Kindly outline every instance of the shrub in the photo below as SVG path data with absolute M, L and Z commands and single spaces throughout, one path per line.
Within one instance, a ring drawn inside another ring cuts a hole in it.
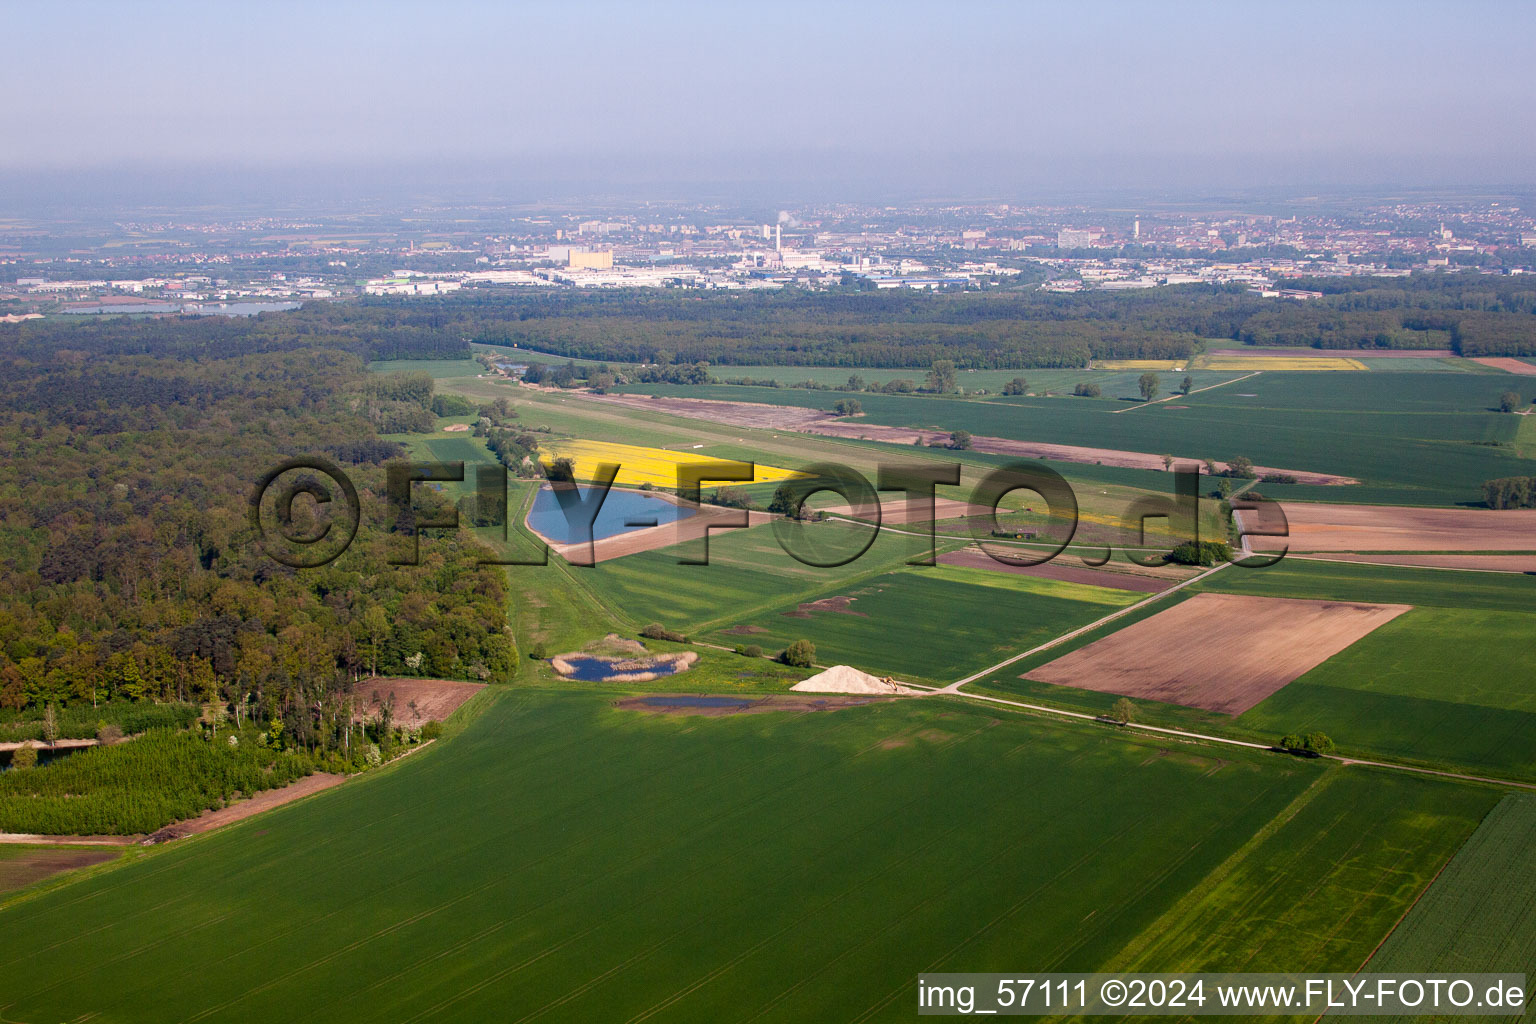
M 103 723 L 99 729 L 96 738 L 101 745 L 110 745 L 122 741 L 124 732 L 116 725 Z
M 1223 542 L 1211 541 L 1186 541 L 1176 546 L 1167 556 L 1167 562 L 1186 565 L 1210 567 L 1221 561 L 1230 560 L 1231 552 L 1229 545 Z
M 437 739 L 441 737 L 443 733 L 443 727 L 441 722 L 434 720 L 429 720 L 422 725 L 419 731 L 419 737 L 424 742 Z
M 1022 396 L 1026 394 L 1028 388 L 1027 379 L 1020 377 L 1016 377 L 1002 387 L 1002 394 L 1006 396 Z
M 1260 481 L 1266 483 L 1289 484 L 1297 484 L 1297 479 L 1293 474 L 1279 473 L 1268 473 L 1260 476 Z M 1253 492 L 1249 492 L 1250 496 Z
M 833 411 L 835 416 L 842 417 L 856 416 L 862 414 L 862 405 L 858 399 L 847 398 L 849 399 L 840 399 L 834 404 Z
M 756 508 L 756 503 L 748 493 L 740 488 L 728 486 L 722 486 L 715 489 L 703 500 L 707 503 L 724 507 L 752 510 Z
M 536 641 L 528 648 L 528 656 L 533 660 L 546 660 L 548 657 L 546 646 L 543 642 Z
M 1101 387 L 1095 383 L 1083 382 L 1075 385 L 1072 392 L 1074 396 L 1096 398 L 1101 396 Z
M 1331 753 L 1335 748 L 1335 743 L 1325 734 L 1318 731 L 1304 735 L 1288 734 L 1282 737 L 1278 745 L 1280 749 L 1290 753 L 1311 757 L 1319 757 Z
M 762 656 L 763 650 L 761 646 L 753 644 L 751 645 L 738 645 L 735 649 L 736 653 L 746 657 L 757 658 Z
M 789 644 L 787 648 L 781 653 L 780 659 L 784 664 L 796 667 L 807 668 L 814 665 L 816 652 L 814 644 L 806 639 L 798 639 Z
M 15 750 L 12 755 L 11 766 L 13 770 L 25 770 L 33 768 L 37 764 L 38 756 L 36 747 L 28 741 Z
M 945 446 L 952 450 L 969 450 L 973 447 L 972 436 L 968 431 L 962 430 L 956 430 L 951 433 L 949 443 Z
M 1245 456 L 1238 455 L 1229 460 L 1226 468 L 1220 471 L 1218 475 L 1223 477 L 1245 479 L 1254 479 L 1257 475 L 1252 460 Z
M 652 623 L 640 630 L 640 636 L 650 639 L 654 639 L 680 643 L 687 643 L 687 636 L 670 630 L 658 623 Z
M 1320 732 L 1314 732 L 1306 735 L 1303 740 L 1304 747 L 1307 751 L 1317 755 L 1325 755 L 1334 751 L 1335 745 L 1329 736 Z
M 1509 477 L 1486 481 L 1482 486 L 1485 503 L 1491 508 L 1498 509 L 1531 508 L 1536 506 L 1536 477 Z
M 789 516 L 797 515 L 800 510 L 800 503 L 796 501 L 796 491 L 786 482 L 777 487 L 768 507 L 770 513 Z
M 1498 405 L 1500 411 L 1504 413 L 1512 413 L 1518 410 L 1522 406 L 1521 396 L 1517 393 L 1513 391 L 1505 391 L 1500 395 Z

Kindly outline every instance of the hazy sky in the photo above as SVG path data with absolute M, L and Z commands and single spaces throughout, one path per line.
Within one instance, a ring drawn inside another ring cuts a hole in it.
M 587 180 L 814 177 L 819 169 L 849 180 L 960 181 L 972 174 L 997 182 L 1404 183 L 1530 183 L 1536 152 L 1529 102 L 1536 93 L 1536 5 L 1523 3 L 1117 4 L 926 2 L 922 3 L 296 4 L 12 3 L 4 6 L 5 59 L 0 64 L 0 169 L 16 172 L 143 165 L 216 166 L 252 171 L 313 166 L 535 166 Z

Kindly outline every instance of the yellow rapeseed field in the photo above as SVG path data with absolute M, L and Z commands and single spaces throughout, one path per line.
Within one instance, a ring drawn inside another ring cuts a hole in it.
M 678 483 L 677 466 L 719 460 L 694 451 L 679 451 L 581 439 L 554 440 L 541 445 L 541 458 L 547 465 L 559 456 L 573 459 L 577 480 L 591 479 L 598 463 L 617 463 L 621 467 L 614 485 L 634 487 L 646 483 L 659 487 L 676 488 Z M 773 482 L 804 475 L 793 471 L 757 463 L 754 482 Z
M 1131 371 L 1138 370 L 1161 371 L 1177 371 L 1185 368 L 1182 360 L 1135 359 L 1112 359 L 1110 360 L 1095 360 L 1091 363 L 1093 369 L 1116 371 Z
M 1364 371 L 1369 368 L 1363 363 L 1352 358 L 1336 357 L 1239 356 L 1235 357 L 1212 356 L 1200 361 L 1200 369 L 1227 371 Z

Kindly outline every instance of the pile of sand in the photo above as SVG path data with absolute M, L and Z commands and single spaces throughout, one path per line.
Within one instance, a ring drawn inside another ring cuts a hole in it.
M 838 665 L 793 685 L 792 690 L 806 692 L 892 695 L 921 695 L 921 692 L 901 685 L 889 678 L 877 677 L 845 665 Z

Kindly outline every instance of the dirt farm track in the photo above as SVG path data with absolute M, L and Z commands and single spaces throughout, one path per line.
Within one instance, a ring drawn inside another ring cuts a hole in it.
M 1408 605 L 1382 605 L 1203 593 L 1024 674 L 1025 679 L 1205 709 L 1236 716 L 1251 708 L 1294 679 L 1408 610 Z

